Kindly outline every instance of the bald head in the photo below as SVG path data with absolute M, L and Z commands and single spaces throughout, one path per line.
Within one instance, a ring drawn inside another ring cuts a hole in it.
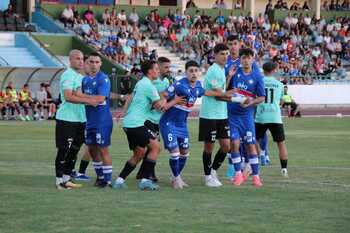
M 71 50 L 71 52 L 69 54 L 70 67 L 75 70 L 79 71 L 82 70 L 83 66 L 83 53 L 79 50 Z

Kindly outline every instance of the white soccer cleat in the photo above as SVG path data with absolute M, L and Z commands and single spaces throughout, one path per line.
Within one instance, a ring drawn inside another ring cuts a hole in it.
M 217 180 L 210 175 L 209 176 L 205 176 L 205 185 L 208 187 L 219 187 L 223 184 L 218 183 Z
M 211 171 L 211 175 L 214 180 L 220 185 L 218 186 L 222 186 L 222 184 L 218 178 L 217 173 L 216 171 L 212 169 Z
M 175 189 L 183 189 L 183 187 L 180 176 L 176 176 L 178 177 L 173 178 L 172 183 L 172 187 Z
M 180 182 L 181 183 L 183 187 L 189 187 L 189 185 L 185 182 L 183 180 L 181 176 L 179 176 Z
M 282 168 L 281 171 L 281 175 L 285 178 L 289 178 L 287 168 Z
M 252 173 L 252 171 L 250 163 L 246 163 L 245 167 L 244 168 L 242 174 L 243 172 L 243 176 L 248 178 Z

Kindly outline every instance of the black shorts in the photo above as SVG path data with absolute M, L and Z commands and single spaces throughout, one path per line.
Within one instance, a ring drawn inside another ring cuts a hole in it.
M 255 123 L 256 137 L 257 140 L 261 139 L 263 137 L 267 130 L 269 130 L 270 131 L 274 142 L 281 142 L 285 140 L 285 137 L 283 124 L 275 123 L 269 123 L 263 124 L 259 123 Z
M 124 132 L 126 133 L 129 145 L 129 149 L 133 151 L 136 147 L 140 147 L 144 148 L 149 144 L 151 139 L 155 139 L 158 137 L 153 133 L 154 132 L 145 126 L 140 126 L 142 127 L 130 128 L 123 128 Z
M 144 125 L 149 129 L 156 135 L 159 136 L 159 130 L 160 132 L 159 127 L 159 125 L 152 122 L 148 120 L 146 121 L 145 121 Z
M 81 146 L 84 142 L 85 136 L 85 123 L 75 122 L 71 122 L 59 120 L 56 120 L 56 148 L 65 149 L 69 149 L 72 145 L 75 149 L 79 150 Z
M 214 143 L 217 139 L 229 139 L 230 137 L 230 130 L 228 120 L 226 119 L 219 120 L 211 119 L 200 118 L 199 121 L 199 141 L 210 142 Z

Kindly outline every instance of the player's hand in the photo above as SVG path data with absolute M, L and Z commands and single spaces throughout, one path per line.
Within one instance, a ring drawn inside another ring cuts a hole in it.
M 100 104 L 98 100 L 93 98 L 89 98 L 87 102 L 88 104 L 94 107 L 98 106 Z
M 235 92 L 236 94 L 238 89 L 236 88 L 233 89 L 229 90 L 224 93 L 223 96 L 224 97 L 231 98 Z
M 228 74 L 228 78 L 232 78 L 232 77 L 236 72 L 237 68 L 236 70 L 236 66 L 231 66 L 233 67 L 229 70 Z
M 182 105 L 186 104 L 186 98 L 185 97 L 177 96 L 176 94 L 175 99 L 175 103 L 181 105 Z
M 252 100 L 255 100 L 249 97 L 241 104 L 241 107 L 246 108 L 251 106 L 254 105 L 254 101 Z

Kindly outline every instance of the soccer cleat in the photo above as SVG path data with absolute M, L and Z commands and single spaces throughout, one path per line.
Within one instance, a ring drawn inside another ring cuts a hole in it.
M 281 170 L 281 174 L 284 178 L 288 178 L 289 177 L 288 174 L 287 168 L 282 168 Z
M 253 184 L 255 187 L 259 187 L 263 186 L 263 185 L 259 176 L 258 175 L 254 175 L 252 179 L 253 180 Z
M 217 182 L 217 180 L 210 175 L 206 176 L 205 177 L 205 185 L 208 187 L 219 187 L 223 184 Z
M 73 178 L 78 181 L 83 181 L 88 182 L 92 179 L 90 177 L 84 174 L 79 173 Z
M 179 176 L 180 180 L 181 183 L 183 187 L 189 187 L 189 185 L 185 182 L 183 180 L 181 176 Z
M 104 181 L 104 179 L 101 179 L 97 178 L 94 184 L 95 188 L 96 187 L 102 186 L 101 185 Z
M 159 190 L 159 186 L 151 181 L 152 180 L 147 179 L 143 179 L 139 182 L 138 186 L 140 190 L 147 191 L 154 191 Z
M 74 178 L 77 176 L 77 172 L 74 170 L 73 169 L 70 175 L 73 179 Z
M 112 188 L 112 184 L 109 183 L 105 181 L 102 181 L 102 183 L 101 181 L 97 187 L 99 188 L 103 188 L 110 187 Z
M 56 188 L 59 190 L 69 190 L 73 188 L 67 186 L 66 183 L 58 183 L 60 184 L 56 184 Z
M 25 117 L 26 122 L 27 121 L 31 121 L 31 119 L 27 114 Z
M 152 182 L 156 183 L 160 180 L 154 175 L 156 174 L 152 174 L 149 178 Z
M 127 187 L 126 183 L 124 182 L 115 182 L 117 181 L 113 182 L 112 187 L 114 189 L 126 189 Z
M 214 180 L 221 186 L 222 186 L 222 184 L 218 178 L 217 173 L 215 170 L 211 169 L 211 175 Z
M 236 186 L 240 186 L 245 180 L 243 174 L 241 173 L 236 173 L 233 179 L 232 184 Z
M 266 165 L 270 165 L 271 163 L 271 162 L 268 155 L 266 155 L 265 158 Z
M 232 180 L 234 176 L 235 173 L 234 166 L 233 164 L 228 164 L 227 171 L 226 170 L 226 175 L 227 179 Z
M 24 117 L 25 116 L 19 115 L 19 117 L 21 121 L 25 121 L 27 119 Z
M 67 187 L 74 188 L 81 188 L 82 186 L 82 184 L 77 184 L 72 181 L 73 180 L 68 180 L 70 181 L 65 182 L 65 184 Z
M 172 182 L 171 183 L 173 188 L 176 189 L 183 189 L 183 187 L 180 176 L 173 178 Z

